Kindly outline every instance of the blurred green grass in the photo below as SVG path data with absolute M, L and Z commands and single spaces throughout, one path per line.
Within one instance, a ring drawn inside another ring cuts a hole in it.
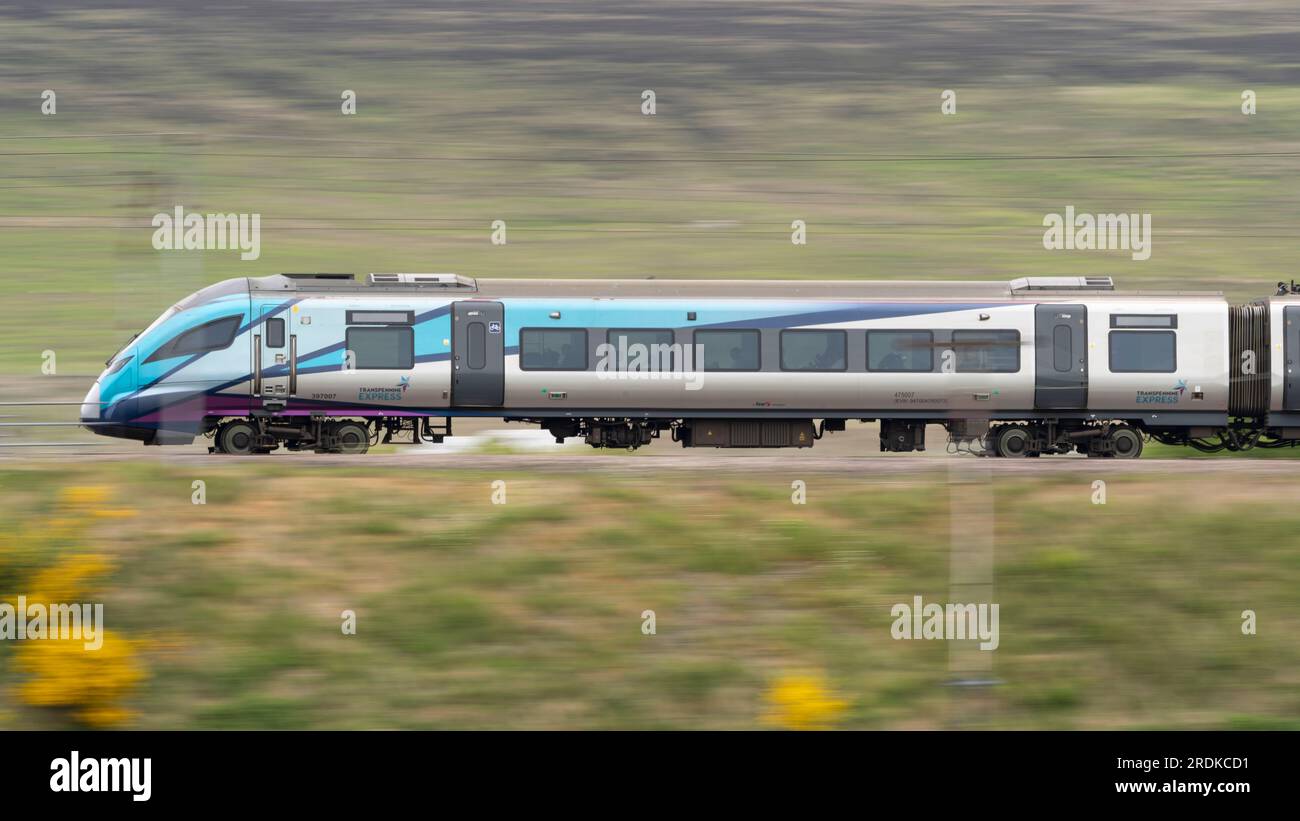
M 1274 503 L 1267 482 L 1246 477 L 1227 490 L 1211 474 L 1110 478 L 1107 505 L 1093 505 L 1090 478 L 997 479 L 991 489 L 996 542 L 993 599 L 1001 606 L 1001 646 L 993 655 L 992 688 L 951 687 L 947 644 L 890 638 L 893 603 L 949 599 L 950 485 L 921 478 L 885 484 L 810 475 L 808 506 L 792 505 L 785 484 L 753 478 L 586 477 L 572 474 L 477 474 L 365 468 L 315 474 L 311 482 L 259 465 L 12 466 L 0 471 L 0 514 L 18 530 L 50 513 L 46 492 L 70 485 L 113 486 L 113 505 L 137 507 L 145 515 L 94 523 L 85 547 L 110 555 L 118 567 L 101 591 L 110 628 L 145 642 L 149 679 L 132 702 L 138 727 L 756 728 L 770 683 L 790 671 L 821 670 L 846 708 L 837 726 L 872 728 L 965 727 L 1078 728 L 1291 726 L 1300 703 L 1294 688 L 1300 648 L 1291 638 L 1300 626 L 1300 513 Z M 59 713 L 14 705 L 0 720 L 8 729 L 65 726 Z M 207 506 L 190 504 L 192 479 L 203 478 L 212 490 Z M 1240 612 L 1259 614 L 1259 635 L 1242 636 Z M 507 481 L 509 504 L 489 502 L 494 479 Z M 340 634 L 343 610 L 357 612 L 357 635 Z M 641 634 L 641 612 L 656 612 L 657 635 Z M 22 681 L 0 658 L 0 688 Z

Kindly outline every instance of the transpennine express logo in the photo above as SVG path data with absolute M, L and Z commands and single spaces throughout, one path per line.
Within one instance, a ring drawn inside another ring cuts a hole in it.
M 410 386 L 410 377 L 405 376 L 400 378 L 398 385 L 394 387 L 361 387 L 358 392 L 358 401 L 400 401 Z
M 1179 380 L 1172 390 L 1147 391 L 1137 391 L 1135 399 L 1137 404 L 1177 404 L 1187 389 L 1186 380 Z

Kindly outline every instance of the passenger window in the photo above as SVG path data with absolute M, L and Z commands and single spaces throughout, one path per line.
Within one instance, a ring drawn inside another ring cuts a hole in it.
M 239 329 L 242 317 L 237 314 L 211 321 L 182 333 L 163 345 L 145 360 L 146 363 L 179 356 L 190 355 L 224 349 L 232 343 Z
M 933 368 L 933 335 L 930 331 L 888 330 L 884 331 L 868 331 L 867 336 L 867 365 L 869 371 L 890 372 L 930 372 Z
M 520 333 L 520 368 L 524 370 L 587 370 L 587 333 L 585 329 L 522 329 Z
M 670 329 L 612 329 L 607 332 L 607 342 L 616 347 L 614 352 L 616 369 L 635 372 L 644 371 L 673 371 L 676 359 L 681 353 L 680 349 L 673 350 L 674 332 Z M 633 349 L 633 345 L 640 345 L 646 348 L 643 356 L 639 350 Z M 618 357 L 620 348 L 626 358 L 626 362 L 621 361 Z
M 755 371 L 760 369 L 760 335 L 758 330 L 703 330 L 694 332 L 695 343 L 703 348 L 703 365 L 705 370 L 722 371 Z
M 961 372 L 1010 373 L 1020 371 L 1020 333 L 1014 330 L 959 330 L 952 333 L 953 346 L 956 356 L 956 371 Z
M 386 327 L 363 327 L 349 328 L 346 333 L 346 347 L 354 356 L 353 366 L 358 370 L 371 369 L 385 369 L 408 370 L 414 366 L 413 331 L 410 326 L 390 326 Z
M 265 326 L 265 332 L 266 346 L 269 348 L 283 348 L 285 343 L 285 320 L 281 318 L 266 319 Z
M 758 331 L 751 330 L 719 331 L 695 331 L 695 344 L 703 349 L 703 364 L 706 370 L 759 370 Z
M 846 371 L 846 332 L 839 330 L 782 330 L 780 337 L 781 369 L 791 371 Z
M 1176 369 L 1176 334 L 1171 331 L 1111 331 L 1109 335 L 1109 357 L 1110 371 L 1117 373 L 1173 373 Z
M 1073 332 L 1070 326 L 1061 324 L 1055 327 L 1053 334 L 1053 367 L 1058 372 L 1068 372 L 1073 370 L 1072 362 L 1073 358 L 1072 345 Z
M 476 321 L 469 323 L 467 330 L 468 343 L 467 362 L 468 368 L 475 370 L 484 369 L 486 362 L 486 332 L 484 323 Z

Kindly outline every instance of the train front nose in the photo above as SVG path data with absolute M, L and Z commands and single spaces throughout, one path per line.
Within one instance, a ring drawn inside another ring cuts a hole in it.
M 130 439 L 147 440 L 152 431 L 132 424 L 135 402 L 132 393 L 134 389 L 134 377 L 126 362 L 120 362 L 105 370 L 93 384 L 82 401 L 79 412 L 80 422 L 89 430 L 98 435 Z
M 85 397 L 80 407 L 80 421 L 84 423 L 98 423 L 101 419 L 100 390 L 100 380 L 97 379 Z

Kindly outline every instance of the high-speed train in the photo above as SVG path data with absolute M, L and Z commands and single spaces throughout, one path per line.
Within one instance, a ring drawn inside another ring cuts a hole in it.
M 826 281 L 482 280 L 450 274 L 319 274 L 229 279 L 180 300 L 110 359 L 81 406 L 81 422 L 97 433 L 166 446 L 209 435 L 215 454 L 267 453 L 276 448 L 361 454 L 378 441 L 441 442 L 455 417 L 484 416 L 537 424 L 561 440 L 576 436 L 597 447 L 634 448 L 666 435 L 686 447 L 807 447 L 850 420 L 879 421 L 883 451 L 924 450 L 926 425 L 942 425 L 955 445 L 1002 458 L 1067 453 L 1134 458 L 1148 438 L 1207 450 L 1293 446 L 1300 438 L 1300 294 L 1283 284 L 1272 297 L 1234 308 L 1220 294 L 1121 292 L 1108 277 L 1034 277 L 987 283 Z

